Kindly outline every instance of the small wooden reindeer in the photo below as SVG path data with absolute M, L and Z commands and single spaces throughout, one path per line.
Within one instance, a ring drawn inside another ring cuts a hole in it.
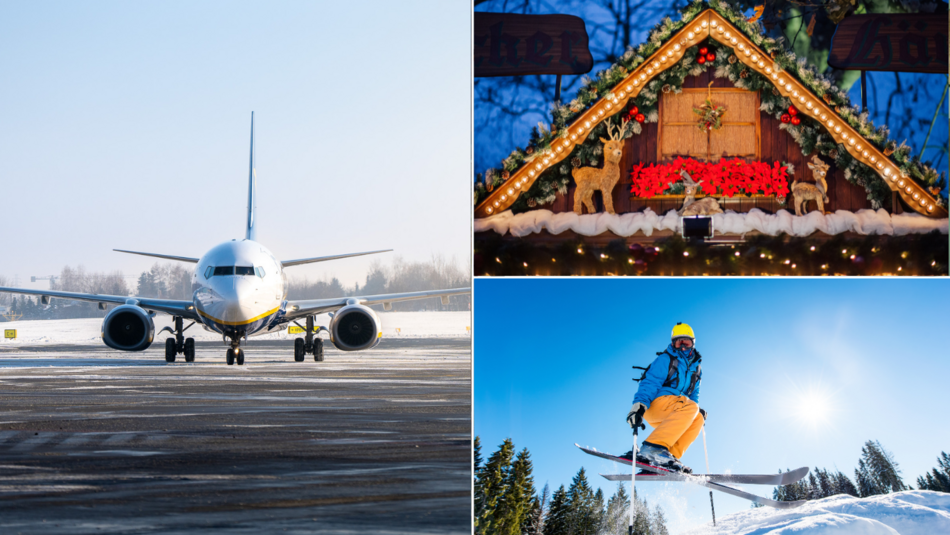
M 605 162 L 603 168 L 584 167 L 571 170 L 576 184 L 574 199 L 574 212 L 579 215 L 583 213 L 582 208 L 586 206 L 588 213 L 592 214 L 596 212 L 592 197 L 595 191 L 600 190 L 602 194 L 606 213 L 615 214 L 612 196 L 612 191 L 620 179 L 620 172 L 619 163 L 622 157 L 623 137 L 628 121 L 623 120 L 615 136 L 613 132 L 614 125 L 607 124 L 610 140 L 606 140 L 601 137 L 600 141 L 604 143 L 603 152 Z
M 796 180 L 792 183 L 791 190 L 795 197 L 794 202 L 796 215 L 801 216 L 803 213 L 802 207 L 807 212 L 807 202 L 810 200 L 815 200 L 819 211 L 824 214 L 824 203 L 829 201 L 827 194 L 827 184 L 825 178 L 830 166 L 819 159 L 817 155 L 807 164 L 817 182 L 815 184 L 807 183 L 801 183 Z
M 711 197 L 706 197 L 698 201 L 695 199 L 695 195 L 702 180 L 696 183 L 685 170 L 681 170 L 682 181 L 685 189 L 685 195 L 683 207 L 676 212 L 681 216 L 710 215 L 723 212 L 717 200 Z M 674 185 L 669 183 L 671 187 Z

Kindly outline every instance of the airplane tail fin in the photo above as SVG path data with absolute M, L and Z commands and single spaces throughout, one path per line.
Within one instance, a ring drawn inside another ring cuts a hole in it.
M 251 123 L 250 160 L 247 217 L 246 234 L 245 238 L 249 240 L 256 240 L 255 216 L 256 208 L 256 173 L 254 159 L 254 113 L 252 110 Z

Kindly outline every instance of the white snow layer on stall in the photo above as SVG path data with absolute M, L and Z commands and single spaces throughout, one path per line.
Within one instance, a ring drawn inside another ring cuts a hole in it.
M 471 317 L 469 312 L 435 312 L 431 311 L 403 312 L 378 312 L 384 337 L 464 337 L 470 335 Z M 32 344 L 37 343 L 101 344 L 101 318 L 19 321 L 0 323 L 1 329 L 17 329 L 17 336 L 15 340 L 0 339 L 0 345 Z M 196 324 L 185 331 L 185 336 L 201 341 L 221 341 L 221 335 L 203 330 L 201 325 Z M 166 326 L 172 326 L 172 316 L 161 314 L 154 316 L 156 338 L 153 344 L 163 344 L 165 338 L 171 336 L 166 332 L 158 336 L 158 331 Z M 286 328 L 280 332 L 254 337 L 250 340 L 291 340 L 302 335 L 289 335 Z M 316 317 L 316 325 L 329 326 L 329 315 L 323 314 Z
M 716 534 L 745 535 L 759 534 L 780 535 L 926 535 L 950 533 L 950 494 L 931 491 L 905 491 L 891 494 L 862 498 L 841 495 L 810 501 L 797 509 L 781 510 L 765 507 L 744 511 L 718 518 L 715 529 L 710 523 L 687 531 L 684 535 Z
M 827 214 L 811 212 L 803 216 L 796 216 L 785 210 L 780 210 L 775 214 L 768 214 L 758 209 L 753 209 L 747 213 L 726 212 L 712 216 L 716 234 L 743 234 L 754 231 L 773 236 L 783 233 L 794 236 L 807 236 L 817 231 L 832 235 L 850 231 L 865 235 L 873 234 L 898 236 L 939 230 L 943 234 L 948 234 L 948 219 L 933 219 L 914 213 L 891 215 L 885 209 L 874 210 L 866 209 L 853 212 L 842 210 Z M 609 230 L 618 236 L 627 237 L 639 233 L 650 237 L 654 230 L 679 230 L 679 217 L 673 209 L 661 217 L 648 208 L 641 212 L 618 214 L 605 213 L 578 215 L 572 212 L 556 213 L 546 210 L 535 210 L 515 215 L 509 210 L 490 217 L 474 220 L 474 232 L 493 230 L 502 235 L 509 233 L 513 236 L 522 237 L 545 230 L 554 235 L 570 230 L 585 236 L 596 236 Z

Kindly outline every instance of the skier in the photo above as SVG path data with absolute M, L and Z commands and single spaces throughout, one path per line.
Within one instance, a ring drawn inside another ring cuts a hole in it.
M 643 420 L 655 428 L 643 443 L 636 461 L 691 474 L 691 470 L 679 460 L 699 434 L 706 419 L 706 411 L 699 407 L 698 401 L 701 378 L 701 356 L 695 348 L 695 336 L 690 326 L 684 323 L 677 323 L 672 330 L 671 342 L 666 350 L 657 354 L 657 358 L 648 366 L 640 380 L 627 421 L 632 428 L 638 426 L 644 429 Z M 632 451 L 623 456 L 632 460 Z

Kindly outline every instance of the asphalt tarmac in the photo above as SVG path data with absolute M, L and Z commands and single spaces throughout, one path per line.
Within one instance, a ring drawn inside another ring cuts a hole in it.
M 196 363 L 165 364 L 161 342 L 142 353 L 123 353 L 96 345 L 38 345 L 22 347 L 0 345 L 0 533 L 190 533 L 209 530 L 222 533 L 470 533 L 470 451 L 471 368 L 470 339 L 384 339 L 376 349 L 346 354 L 327 345 L 325 362 L 293 362 L 291 342 L 251 342 L 246 348 L 246 366 L 226 366 L 221 343 L 197 343 Z

